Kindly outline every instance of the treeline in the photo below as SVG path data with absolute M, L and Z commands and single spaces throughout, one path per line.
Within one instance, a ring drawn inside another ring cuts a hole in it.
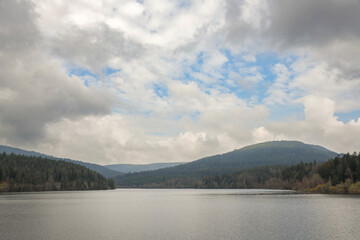
M 235 173 L 204 177 L 196 187 L 207 188 L 262 188 L 287 189 L 298 190 L 307 192 L 328 193 L 343 193 L 360 194 L 360 154 L 351 154 L 347 153 L 341 157 L 336 157 L 318 165 L 316 161 L 308 163 L 300 163 L 296 165 L 288 167 L 280 166 L 269 166 L 251 169 Z
M 114 188 L 114 181 L 111 179 L 107 179 L 101 175 L 85 167 L 69 162 L 52 160 L 39 157 L 28 156 L 2 153 L 0 156 L 0 191 L 41 191 L 64 190 L 96 190 Z
M 178 171 L 171 172 L 169 168 L 165 175 L 162 171 L 155 171 L 123 175 L 117 178 L 118 187 L 166 188 L 254 188 L 277 189 L 286 189 L 297 190 L 306 192 L 329 193 L 343 193 L 360 194 L 360 154 L 354 153 L 336 157 L 320 164 L 315 161 L 306 163 L 301 162 L 293 166 L 283 165 L 258 167 L 230 173 L 211 175 L 211 171 L 206 175 L 195 174 L 191 175 L 186 173 L 182 174 Z M 205 169 L 202 173 L 206 173 Z
M 317 173 L 318 166 L 316 161 L 308 163 L 302 163 L 292 166 L 268 166 L 260 167 L 230 174 L 224 174 L 216 176 L 208 176 L 203 178 L 199 187 L 208 188 L 254 188 L 277 189 L 291 189 L 298 190 L 304 188 L 311 188 L 324 183 L 324 180 Z

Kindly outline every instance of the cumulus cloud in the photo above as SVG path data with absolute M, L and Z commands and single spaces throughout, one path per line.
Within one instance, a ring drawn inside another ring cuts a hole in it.
M 80 78 L 67 76 L 60 60 L 53 58 L 44 52 L 41 45 L 43 40 L 39 34 L 34 23 L 36 17 L 31 3 L 26 1 L 3 1 L 0 3 L 1 33 L 4 37 L 0 37 L 0 80 L 1 91 L 0 106 L 0 132 L 2 142 L 15 145 L 29 145 L 46 139 L 45 127 L 48 123 L 55 122 L 64 117 L 73 118 L 89 114 L 102 114 L 110 112 L 110 98 L 97 90 L 86 88 Z
M 301 100 L 304 104 L 305 120 L 301 121 L 273 122 L 267 124 L 267 125 L 257 129 L 253 133 L 254 138 L 258 139 L 260 136 L 262 140 L 273 140 L 286 139 L 290 140 L 297 139 L 305 142 L 322 145 L 325 145 L 329 148 L 340 153 L 343 152 L 352 152 L 359 148 L 360 142 L 356 136 L 360 133 L 360 118 L 354 119 L 347 123 L 338 120 L 334 114 L 335 112 L 335 102 L 325 97 L 308 96 Z

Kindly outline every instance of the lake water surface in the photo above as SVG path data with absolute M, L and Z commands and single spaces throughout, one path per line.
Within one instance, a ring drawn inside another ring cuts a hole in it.
M 313 195 L 291 194 L 285 191 L 257 190 L 185 190 L 181 189 L 168 190 L 116 189 L 118 190 L 100 191 L 54 192 L 28 193 L 0 194 L 0 239 L 20 239 L 33 240 L 49 239 L 56 240 L 73 239 L 77 240 L 100 239 L 210 239 L 272 239 L 276 240 L 289 239 L 322 239 L 326 240 L 339 239 L 360 239 L 360 197 L 356 196 L 332 195 Z

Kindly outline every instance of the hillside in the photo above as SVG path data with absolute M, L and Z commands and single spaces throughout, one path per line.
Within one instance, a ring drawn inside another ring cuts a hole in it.
M 317 162 L 301 163 L 291 166 L 267 166 L 244 170 L 243 171 L 229 174 L 224 174 L 213 176 L 207 176 L 203 178 L 191 187 L 198 188 L 263 188 L 286 189 L 299 190 L 304 192 L 325 193 L 338 193 L 343 194 L 347 193 L 354 194 L 360 194 L 360 154 L 354 153 L 350 155 L 349 153 L 340 157 L 336 157 L 325 162 L 318 164 Z
M 119 164 L 105 165 L 105 167 L 110 169 L 116 171 L 123 173 L 138 172 L 155 170 L 165 168 L 177 166 L 181 164 L 185 164 L 182 162 L 177 162 L 173 163 L 161 163 L 141 164 Z
M 80 161 L 68 159 L 59 158 L 52 156 L 32 151 L 22 150 L 22 149 L 6 146 L 0 145 L 0 153 L 4 152 L 8 154 L 15 153 L 13 154 L 18 154 L 26 156 L 30 156 L 39 157 L 55 160 L 60 160 L 62 161 L 74 163 L 88 168 L 94 171 L 99 173 L 107 178 L 112 178 L 122 173 L 112 170 L 100 165 L 96 164 L 88 163 Z
M 40 191 L 63 190 L 91 190 L 106 189 L 114 187 L 113 180 L 108 180 L 101 175 L 83 166 L 69 162 L 59 161 L 47 159 L 40 157 L 19 155 L 2 153 L 0 156 L 0 191 Z
M 266 142 L 252 145 L 227 153 L 204 158 L 190 163 L 186 165 L 187 168 L 198 169 L 207 169 L 211 171 L 211 169 L 223 169 L 226 171 L 232 171 L 232 169 L 244 169 L 266 165 L 291 165 L 303 162 L 310 162 L 314 160 L 318 162 L 324 162 L 338 155 L 337 153 L 328 150 L 320 146 L 307 144 L 296 141 L 276 141 L 272 142 Z
M 235 172 L 247 169 L 261 166 L 282 165 L 293 165 L 302 162 L 311 162 L 315 160 L 319 163 L 327 161 L 328 159 L 336 157 L 338 154 L 328 150 L 320 146 L 306 144 L 296 141 L 275 141 L 269 142 L 261 143 L 245 147 L 228 153 L 207 157 L 199 160 L 173 167 L 151 171 L 123 175 L 115 178 L 115 181 L 118 186 L 129 187 L 142 187 L 146 186 L 155 187 L 166 187 L 170 186 L 186 187 L 194 182 L 198 181 L 203 177 Z

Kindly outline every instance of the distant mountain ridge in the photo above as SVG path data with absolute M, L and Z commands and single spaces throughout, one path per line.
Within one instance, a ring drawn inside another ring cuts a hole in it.
M 262 166 L 281 165 L 293 165 L 302 162 L 311 162 L 315 160 L 319 163 L 338 156 L 338 153 L 329 150 L 323 147 L 315 145 L 307 144 L 297 141 L 275 141 L 256 144 L 248 146 L 226 153 L 207 157 L 185 164 L 173 167 L 151 171 L 138 173 L 128 174 L 116 177 L 114 182 L 119 186 L 130 186 L 135 187 L 148 185 L 153 186 L 158 186 L 166 181 L 173 182 L 179 182 L 189 181 L 194 181 L 204 176 L 209 176 L 240 171 L 246 169 Z
M 19 155 L 30 156 L 46 158 L 54 160 L 62 160 L 68 162 L 70 162 L 81 165 L 101 174 L 102 175 L 107 178 L 111 178 L 123 173 L 109 169 L 103 166 L 96 164 L 89 163 L 75 160 L 64 158 L 60 158 L 49 155 L 44 154 L 33 151 L 29 151 L 17 148 L 6 146 L 0 145 L 0 153 L 4 152 L 8 154 L 14 153 Z
M 105 167 L 110 169 L 113 170 L 124 173 L 136 172 L 149 171 L 154 170 L 171 167 L 177 166 L 185 163 L 183 162 L 175 162 L 173 163 L 161 163 L 141 164 L 120 164 L 104 165 Z
M 338 155 L 338 153 L 329 150 L 323 147 L 317 145 L 307 144 L 297 141 L 273 141 L 271 142 L 265 142 L 247 146 L 240 149 L 237 149 L 227 153 L 206 157 L 190 163 L 188 166 L 195 167 L 202 167 L 206 166 L 213 167 L 223 167 L 227 165 L 231 168 L 237 167 L 248 168 L 266 165 L 285 165 L 296 164 L 300 162 L 309 162 L 315 160 L 319 162 L 324 162 Z

